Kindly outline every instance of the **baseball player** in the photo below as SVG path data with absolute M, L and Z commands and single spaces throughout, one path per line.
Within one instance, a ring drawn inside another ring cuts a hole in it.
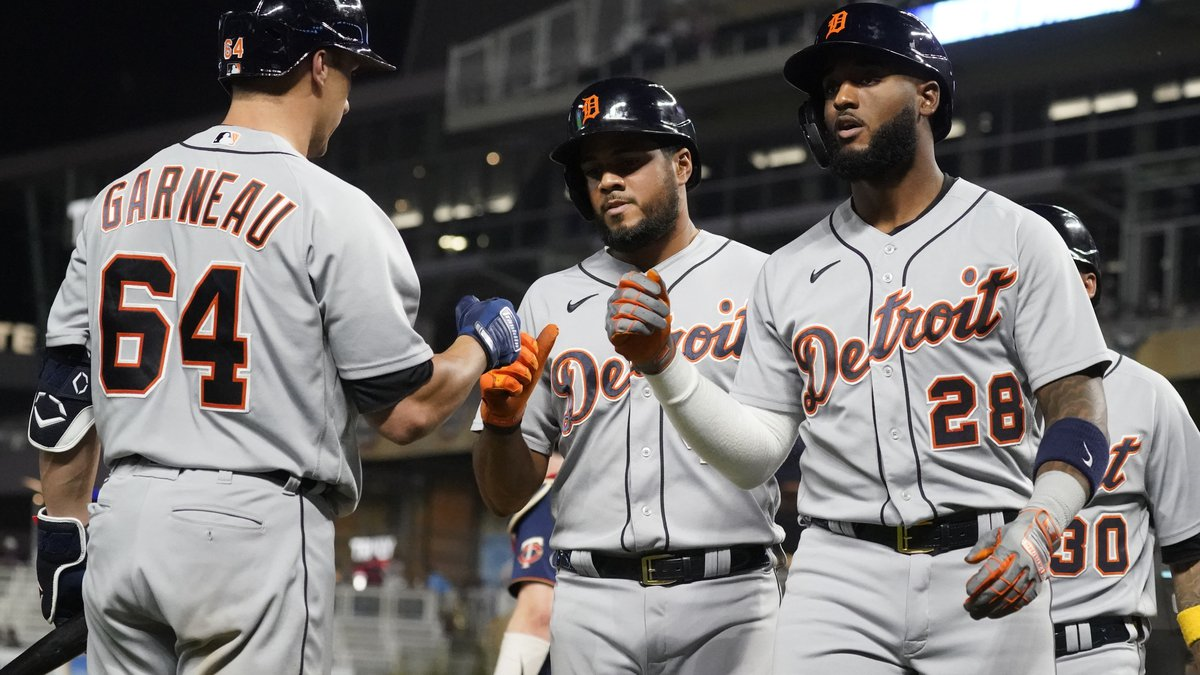
M 548 545 L 554 524 L 551 510 L 550 489 L 562 463 L 562 456 L 555 453 L 550 456 L 545 480 L 525 506 L 510 518 L 508 529 L 512 538 L 514 559 L 508 591 L 516 598 L 516 604 L 502 640 L 494 675 L 549 675 L 550 621 L 556 575 L 553 565 L 553 549 Z
M 361 470 L 354 431 L 359 412 L 395 443 L 409 442 L 432 430 L 456 409 L 485 370 L 512 362 L 519 348 L 519 324 L 508 301 L 464 298 L 456 309 L 460 338 L 438 355 L 412 329 L 420 292 L 406 247 L 387 217 L 365 194 L 312 164 L 347 110 L 352 72 L 393 69 L 368 47 L 366 18 L 360 3 L 328 0 L 263 0 L 255 10 L 222 16 L 220 79 L 233 96 L 225 122 L 168 147 L 102 190 L 91 206 L 48 320 L 45 363 L 29 423 L 30 440 L 42 450 L 42 482 L 46 505 L 39 517 L 38 573 L 44 616 L 57 624 L 83 609 L 87 617 L 90 673 L 328 672 L 332 667 L 333 518 L 353 510 L 359 495 Z M 101 449 L 111 472 L 90 512 L 87 507 Z
M 551 541 L 558 573 L 551 627 L 551 659 L 555 675 L 582 673 L 750 673 L 769 668 L 779 596 L 772 549 L 783 537 L 773 520 L 779 495 L 773 479 L 745 491 L 732 484 L 686 445 L 664 414 L 640 369 L 615 352 L 601 330 L 607 297 L 627 271 L 655 268 L 676 299 L 669 348 L 721 386 L 730 386 L 743 344 L 746 298 L 765 255 L 721 236 L 696 229 L 689 216 L 685 190 L 700 180 L 695 128 L 674 96 L 660 85 L 640 79 L 616 78 L 594 83 L 576 96 L 569 113 L 570 138 L 550 155 L 563 166 L 569 194 L 584 217 L 594 221 L 606 247 L 574 266 L 534 281 L 520 305 L 522 324 L 531 333 L 544 330 L 538 342 L 528 339 L 516 364 L 481 377 L 482 404 L 474 456 L 476 475 L 485 501 L 496 513 L 508 514 L 523 505 L 541 482 L 549 453 L 557 449 L 565 459 L 552 489 L 555 528 Z
M 608 330 L 616 349 L 643 371 L 671 419 L 695 452 L 744 488 L 772 474 L 799 432 L 805 444 L 797 510 L 810 526 L 801 534 L 780 613 L 775 662 L 776 673 L 1054 673 L 1048 594 L 1040 593 L 1052 550 L 1103 477 L 1105 407 L 1100 377 L 1110 357 L 1062 240 L 1043 219 L 1006 199 L 938 169 L 933 145 L 950 129 L 953 77 L 945 52 L 927 27 L 912 15 L 879 3 L 843 6 L 819 25 L 816 42 L 787 60 L 785 78 L 810 95 L 801 112 L 812 156 L 851 184 L 851 198 L 766 261 L 749 303 L 747 339 L 733 389 L 727 394 L 685 360 L 664 349 L 667 319 L 677 312 L 670 289 L 639 273 L 625 275 L 610 299 Z
M 1200 469 L 1200 433 L 1177 392 L 1162 376 L 1127 357 L 1110 351 L 1111 364 L 1102 379 L 1109 411 L 1108 426 L 1112 440 L 1103 481 L 1092 500 L 1065 529 L 1061 548 L 1053 553 L 1050 568 L 1058 675 L 1137 674 L 1145 672 L 1145 649 L 1150 617 L 1157 612 L 1154 582 L 1154 541 L 1162 545 L 1163 561 L 1172 566 L 1180 610 L 1179 621 L 1195 655 L 1200 651 L 1200 610 L 1188 611 L 1200 604 L 1200 519 L 1200 494 L 1192 488 Z M 1050 222 L 1066 242 L 1087 292 L 1094 304 L 1100 300 L 1100 256 L 1091 234 L 1075 214 L 1059 206 L 1034 204 L 1027 207 Z

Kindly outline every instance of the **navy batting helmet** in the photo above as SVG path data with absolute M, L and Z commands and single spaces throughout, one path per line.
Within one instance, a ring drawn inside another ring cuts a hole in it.
M 808 127 L 823 120 L 822 106 L 824 99 L 822 80 L 832 67 L 832 61 L 844 54 L 865 52 L 892 60 L 905 69 L 937 81 L 941 91 L 939 106 L 930 119 L 934 141 L 941 141 L 949 133 L 953 106 L 954 80 L 950 61 L 943 47 L 927 26 L 914 15 L 887 5 L 869 2 L 862 2 L 843 6 L 828 17 L 819 26 L 815 42 L 789 58 L 784 67 L 784 75 L 789 83 L 808 94 L 810 100 L 800 109 L 802 126 L 815 158 L 822 167 L 827 165 L 828 153 L 815 127 Z
M 242 77 L 274 77 L 286 74 L 313 52 L 322 48 L 337 48 L 359 57 L 363 70 L 392 71 L 396 68 L 371 50 L 369 46 L 366 15 L 360 0 L 261 0 L 254 11 L 227 11 L 221 18 L 219 26 L 222 53 L 219 63 L 219 80 L 228 90 L 228 79 Z
M 1098 248 L 1092 235 L 1076 214 L 1060 206 L 1045 204 L 1027 204 L 1027 208 L 1048 221 L 1063 238 L 1072 257 L 1080 271 L 1096 274 L 1097 286 L 1093 300 L 1093 304 L 1097 303 L 1100 297 L 1100 286 L 1101 268 Z
M 629 133 L 643 134 L 661 139 L 664 145 L 678 144 L 688 148 L 692 154 L 693 171 L 687 183 L 688 189 L 700 183 L 700 167 L 694 125 L 673 95 L 662 85 L 643 79 L 628 77 L 619 77 L 599 81 L 586 88 L 575 98 L 568 117 L 569 139 L 558 146 L 550 155 L 552 160 L 564 166 L 564 174 L 571 199 L 585 219 L 591 220 L 595 215 L 587 193 L 586 180 L 579 167 L 580 146 L 585 138 L 602 134 Z

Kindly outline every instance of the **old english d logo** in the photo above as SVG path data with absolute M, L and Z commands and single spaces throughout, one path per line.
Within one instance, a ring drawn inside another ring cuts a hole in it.
M 594 94 L 584 98 L 581 102 L 581 117 L 580 126 L 585 125 L 589 120 L 598 116 L 599 112 L 599 96 Z
M 844 30 L 846 26 L 847 11 L 841 11 L 832 15 L 829 19 L 827 33 L 825 39 Z

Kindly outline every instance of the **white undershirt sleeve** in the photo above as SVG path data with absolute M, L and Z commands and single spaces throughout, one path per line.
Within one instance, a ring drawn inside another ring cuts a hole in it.
M 786 459 L 797 437 L 804 413 L 785 413 L 767 410 L 743 404 L 700 374 L 697 368 L 686 359 L 677 357 L 660 373 L 646 376 L 668 417 L 691 449 L 742 489 L 751 489 L 767 481 Z

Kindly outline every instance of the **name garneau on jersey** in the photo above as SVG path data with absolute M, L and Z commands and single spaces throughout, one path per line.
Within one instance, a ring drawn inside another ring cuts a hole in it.
M 1054 553 L 1051 563 L 1053 589 L 1052 618 L 1057 623 L 1076 623 L 1100 616 L 1152 616 L 1157 614 L 1154 567 L 1154 544 L 1164 545 L 1164 559 L 1170 560 L 1170 548 L 1200 535 L 1200 492 L 1195 489 L 1196 476 L 1200 476 L 1200 435 L 1180 396 L 1163 377 L 1130 358 L 1111 352 L 1112 363 L 1103 379 L 1109 414 L 1110 447 L 1106 475 L 1090 502 L 1064 530 L 1061 547 Z
M 245 180 L 236 172 L 197 166 L 168 165 L 160 167 L 147 167 L 135 175 L 130 186 L 129 180 L 119 180 L 108 187 L 103 194 L 100 229 L 106 232 L 150 221 L 174 221 L 179 224 L 218 229 L 236 237 L 244 237 L 246 243 L 254 249 L 262 249 L 279 224 L 297 209 L 297 202 L 278 190 L 259 204 L 259 197 L 273 191 L 265 182 L 251 176 Z M 186 186 L 180 189 L 184 174 L 189 174 Z
M 1106 355 L 1100 331 L 1064 245 L 1050 225 L 1018 205 L 959 178 L 919 219 L 889 236 L 860 220 L 848 201 L 768 260 L 750 305 L 748 339 L 733 391 L 739 400 L 765 409 L 806 414 L 800 433 L 806 447 L 800 461 L 804 477 L 797 500 L 801 514 L 838 521 L 910 524 L 958 510 L 1019 508 L 1028 498 L 1040 421 L 1032 413 L 1032 392 L 1046 383 L 1105 361 Z

